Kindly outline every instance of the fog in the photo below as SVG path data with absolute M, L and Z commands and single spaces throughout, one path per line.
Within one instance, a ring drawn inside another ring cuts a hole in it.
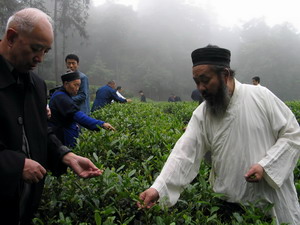
M 232 55 L 230 67 L 236 71 L 236 79 L 243 83 L 251 83 L 253 77 L 258 75 L 261 79 L 261 85 L 266 86 L 282 100 L 298 100 L 300 96 L 299 88 L 300 80 L 299 72 L 300 68 L 299 58 L 300 48 L 300 38 L 298 30 L 289 21 L 270 26 L 263 17 L 248 20 L 237 26 L 226 27 L 218 24 L 216 12 L 204 5 L 198 4 L 198 6 L 188 4 L 183 0 L 140 0 L 135 8 L 110 1 L 95 7 L 88 1 L 79 0 L 65 1 L 53 0 L 35 1 L 31 0 L 32 5 L 39 3 L 38 8 L 44 7 L 54 19 L 54 3 L 57 2 L 57 16 L 55 20 L 57 31 L 56 46 L 47 56 L 45 61 L 38 67 L 38 72 L 44 79 L 59 83 L 59 76 L 65 71 L 64 58 L 68 53 L 76 53 L 80 58 L 80 70 L 88 75 L 91 85 L 96 85 L 90 90 L 95 93 L 95 88 L 104 85 L 110 80 L 114 80 L 125 89 L 125 96 L 131 97 L 138 96 L 138 91 L 143 90 L 147 98 L 159 101 L 166 101 L 172 93 L 180 96 L 182 100 L 190 101 L 191 92 L 196 88 L 192 78 L 191 52 L 195 49 L 211 44 L 230 49 Z M 1 27 L 6 26 L 2 23 L 8 18 L 1 18 Z

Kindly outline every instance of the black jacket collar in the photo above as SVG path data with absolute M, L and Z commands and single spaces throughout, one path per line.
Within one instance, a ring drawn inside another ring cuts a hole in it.
M 17 82 L 16 78 L 13 75 L 8 65 L 6 60 L 4 59 L 2 55 L 0 55 L 0 89 L 7 87 Z M 34 84 L 34 82 L 32 77 L 31 72 L 30 72 L 23 74 L 26 76 L 28 76 L 29 81 L 33 86 Z

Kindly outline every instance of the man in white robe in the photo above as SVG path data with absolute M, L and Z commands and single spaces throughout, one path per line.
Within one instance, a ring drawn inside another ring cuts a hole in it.
M 175 205 L 184 187 L 188 184 L 197 176 L 201 161 L 205 156 L 210 159 L 212 167 L 210 181 L 215 192 L 224 194 L 226 202 L 241 203 L 254 202 L 263 198 L 263 202 L 275 204 L 271 212 L 278 224 L 285 223 L 300 225 L 300 208 L 294 182 L 293 170 L 299 158 L 300 152 L 300 129 L 294 115 L 286 105 L 265 87 L 242 84 L 234 78 L 234 71 L 230 69 L 230 51 L 216 46 L 209 46 L 195 50 L 192 54 L 193 68 L 193 78 L 205 101 L 194 112 L 185 132 L 177 142 L 160 174 L 150 188 L 139 195 L 143 203 L 137 203 L 142 208 L 151 208 L 158 199 L 166 199 L 169 206 Z

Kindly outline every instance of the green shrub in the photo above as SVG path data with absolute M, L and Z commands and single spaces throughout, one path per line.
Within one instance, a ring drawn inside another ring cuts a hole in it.
M 291 110 L 294 114 L 299 124 L 300 124 L 300 102 L 298 101 L 289 101 L 285 103 L 287 104 L 287 105 Z
M 158 175 L 175 143 L 182 134 L 197 104 L 192 102 L 168 103 L 164 102 L 158 103 L 144 103 L 135 102 L 126 104 L 113 103 L 93 113 L 92 116 L 110 123 L 118 130 L 113 132 L 102 129 L 98 132 L 94 132 L 84 129 L 80 137 L 77 141 L 77 145 L 74 151 L 80 155 L 88 157 L 100 168 L 104 169 L 103 175 L 92 179 L 80 179 L 70 171 L 66 174 L 57 179 L 48 174 L 42 201 L 35 220 L 35 224 L 137 224 L 165 224 L 169 225 L 190 224 L 275 224 L 273 220 L 265 216 L 265 211 L 269 211 L 271 207 L 264 209 L 258 209 L 252 205 L 244 207 L 245 213 L 236 212 L 228 216 L 224 210 L 225 206 L 219 199 L 220 195 L 212 192 L 208 179 L 210 169 L 209 165 L 202 163 L 198 175 L 190 185 L 186 188 L 177 204 L 173 207 L 167 208 L 157 205 L 149 210 L 139 210 L 136 205 L 138 194 L 150 186 Z M 295 181 L 299 192 L 299 164 L 295 172 Z

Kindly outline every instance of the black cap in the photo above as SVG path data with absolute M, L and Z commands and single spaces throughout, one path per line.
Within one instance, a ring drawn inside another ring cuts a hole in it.
M 217 46 L 208 45 L 207 47 L 197 49 L 193 51 L 191 55 L 193 64 L 193 68 L 194 67 L 198 65 L 217 65 L 224 66 L 230 68 L 230 58 L 231 54 L 229 50 L 222 48 L 220 48 Z
M 61 74 L 61 78 L 62 82 L 66 82 L 65 81 L 69 82 L 75 80 L 80 79 L 80 77 L 79 73 L 75 71 L 71 71 L 71 72 L 66 73 L 62 75 Z

